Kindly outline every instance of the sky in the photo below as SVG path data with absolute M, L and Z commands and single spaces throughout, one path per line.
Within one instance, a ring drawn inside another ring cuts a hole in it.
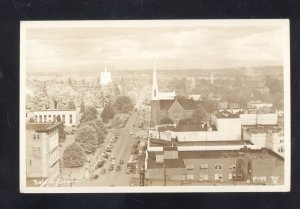
M 283 43 L 282 29 L 278 26 L 274 25 L 265 26 L 267 25 L 248 26 L 237 26 L 173 27 L 97 27 L 39 28 L 27 28 L 26 33 L 25 49 L 26 55 L 26 68 L 28 72 L 62 71 L 69 72 L 84 70 L 103 71 L 105 64 L 109 70 L 127 70 L 152 69 L 154 60 L 158 69 L 166 69 L 170 70 L 187 69 L 214 69 L 238 67 L 265 66 L 283 65 L 283 59 L 282 54 L 283 48 L 282 41 Z

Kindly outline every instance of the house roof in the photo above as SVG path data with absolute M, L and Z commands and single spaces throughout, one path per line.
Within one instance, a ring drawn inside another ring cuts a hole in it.
M 206 112 L 210 113 L 214 112 L 214 106 L 212 102 L 208 101 L 196 101 L 192 99 L 180 98 L 176 98 L 178 99 L 170 100 L 159 100 L 160 106 L 160 110 L 168 110 L 174 103 L 177 100 L 180 105 L 181 105 L 184 110 L 195 110 L 201 104 L 206 111 Z
M 168 110 L 174 102 L 176 100 L 159 100 L 160 106 L 160 110 Z
M 239 118 L 239 115 L 231 113 L 227 111 L 223 111 L 221 112 L 220 112 L 214 115 L 218 118 Z
M 52 130 L 63 124 L 63 121 L 59 122 L 58 122 L 54 124 L 52 123 L 26 123 L 26 130 L 35 130 L 37 132 L 47 132 Z

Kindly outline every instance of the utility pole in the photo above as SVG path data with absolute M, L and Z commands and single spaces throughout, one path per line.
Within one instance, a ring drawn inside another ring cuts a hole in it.
M 168 186 L 166 184 L 166 165 L 165 164 L 163 165 L 164 171 L 164 186 Z

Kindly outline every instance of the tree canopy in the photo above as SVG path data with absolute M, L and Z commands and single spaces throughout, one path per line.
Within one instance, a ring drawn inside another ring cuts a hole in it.
M 85 110 L 85 104 L 83 100 L 82 99 L 80 106 L 80 113 L 83 113 Z
M 206 111 L 205 110 L 202 106 L 203 105 L 199 105 L 194 111 L 191 118 L 192 123 L 196 125 L 201 124 L 202 121 L 206 121 L 207 119 Z
M 86 160 L 86 157 L 84 152 L 81 146 L 75 142 L 73 143 L 67 147 L 66 148 L 63 153 L 63 161 L 64 167 L 71 168 L 78 167 L 82 167 L 84 164 Z
M 173 124 L 174 123 L 173 120 L 167 117 L 165 117 L 161 119 L 160 123 L 163 124 Z
M 113 109 L 115 114 L 122 113 L 126 113 L 132 110 L 133 110 L 134 104 L 133 106 L 133 101 L 127 96 L 118 96 L 113 105 Z
M 93 106 L 87 106 L 86 105 L 85 110 L 82 114 L 80 120 L 81 124 L 82 123 L 92 120 L 97 119 L 97 109 Z
M 76 107 L 73 101 L 69 101 L 68 105 L 68 109 L 76 109 Z
M 81 146 L 87 154 L 88 153 L 93 153 L 96 149 L 98 145 L 98 142 L 96 130 L 93 127 L 89 125 L 84 125 L 80 126 L 77 132 L 75 139 L 76 142 L 81 145 Z
M 108 106 L 105 106 L 100 115 L 102 119 L 102 121 L 106 123 L 111 119 L 114 117 L 114 112 L 110 105 L 106 105 Z
M 99 144 L 103 143 L 107 133 L 106 129 L 103 124 L 101 120 L 99 119 L 94 119 L 96 120 L 91 120 L 86 122 L 81 125 L 82 126 L 87 125 L 93 127 L 95 129 L 98 141 L 98 145 Z

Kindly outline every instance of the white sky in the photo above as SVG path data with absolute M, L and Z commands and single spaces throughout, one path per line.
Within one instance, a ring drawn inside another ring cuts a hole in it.
M 91 28 L 87 27 L 83 28 L 29 28 L 26 32 L 26 67 L 27 71 L 65 71 L 88 70 L 102 71 L 106 63 L 108 70 L 121 69 L 152 69 L 154 59 L 156 61 L 158 69 L 212 69 L 217 68 L 279 65 L 283 65 L 283 40 L 282 29 L 278 26 L 256 25 L 258 26 L 222 26 L 188 27 L 152 27 L 140 28 L 142 27 L 121 28 L 107 27 Z

